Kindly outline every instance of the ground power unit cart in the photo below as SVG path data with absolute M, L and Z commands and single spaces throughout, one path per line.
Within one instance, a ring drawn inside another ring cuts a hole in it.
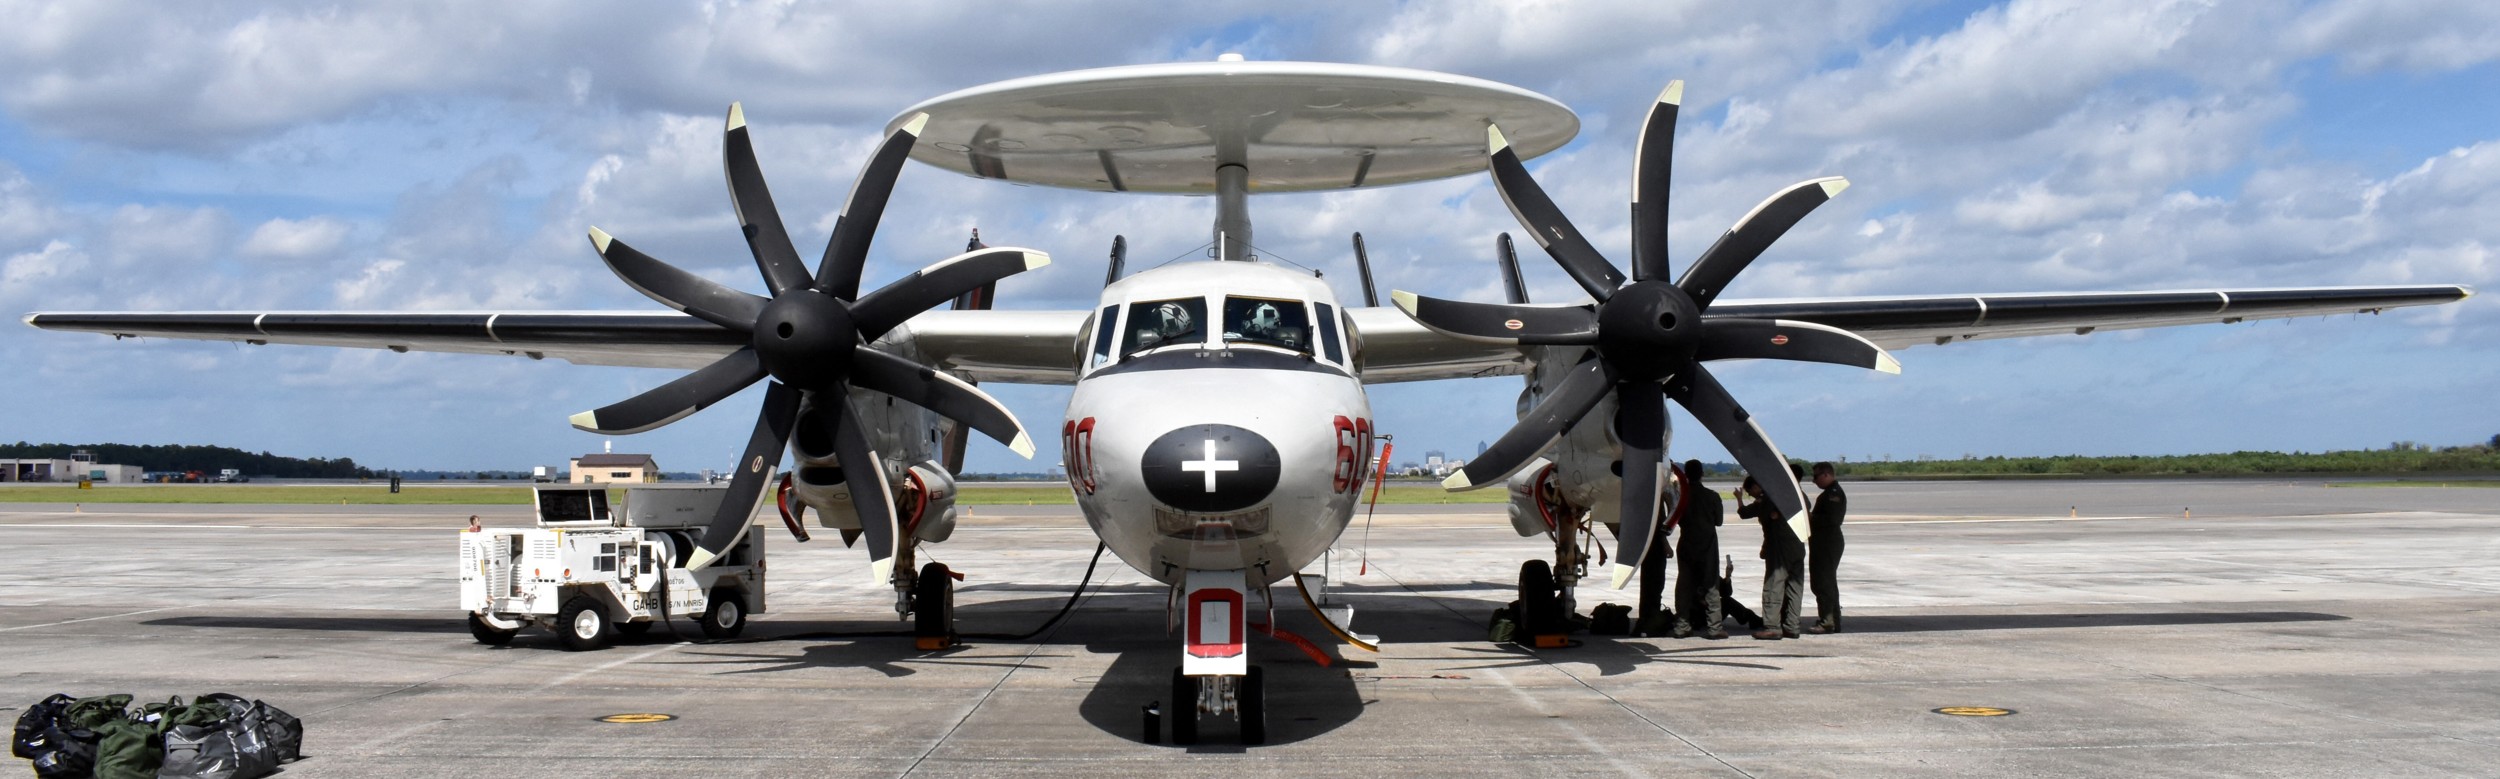
M 740 633 L 749 614 L 764 612 L 764 534 L 749 532 L 717 561 L 695 572 L 681 567 L 726 492 L 725 486 L 626 487 L 620 506 L 612 511 L 609 487 L 602 485 L 544 485 L 534 488 L 537 526 L 460 533 L 460 598 L 471 633 L 481 644 L 507 644 L 524 627 L 537 624 L 554 632 L 567 650 L 602 649 L 621 633 L 638 635 L 669 618 L 692 618 L 708 638 L 730 638 Z

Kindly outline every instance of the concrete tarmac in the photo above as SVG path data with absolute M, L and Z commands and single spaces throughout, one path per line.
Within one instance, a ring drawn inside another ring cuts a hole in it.
M 917 652 L 906 638 L 850 635 L 907 630 L 859 554 L 825 533 L 801 547 L 772 526 L 769 608 L 736 643 L 681 642 L 664 629 L 600 652 L 568 653 L 536 629 L 502 649 L 473 643 L 456 613 L 454 534 L 470 512 L 503 526 L 527 522 L 522 507 L 0 506 L 0 705 L 18 709 L 52 692 L 162 697 L 226 691 L 268 700 L 305 719 L 307 758 L 286 771 L 302 777 L 957 775 L 1310 775 L 2105 776 L 2111 775 L 2492 776 L 2500 758 L 2500 489 L 2330 488 L 2316 482 L 1857 483 L 1843 575 L 1849 633 L 1784 641 L 1585 637 L 1577 648 L 1535 651 L 1484 641 L 1486 616 L 1511 597 L 1518 564 L 1551 548 L 1512 533 L 1498 506 L 1383 507 L 1361 573 L 1362 517 L 1342 544 L 1335 595 L 1356 606 L 1355 628 L 1384 639 L 1379 655 L 1334 646 L 1290 591 L 1279 591 L 1278 625 L 1323 647 L 1326 668 L 1286 642 L 1259 637 L 1250 649 L 1270 675 L 1271 744 L 1231 745 L 1231 723 L 1212 720 L 1199 747 L 1141 744 L 1140 706 L 1164 698 L 1178 643 L 1163 632 L 1164 590 L 1107 556 L 1073 616 L 1035 641 L 981 640 L 947 652 Z M 1024 632 L 1060 609 L 1095 544 L 1071 509 L 984 509 L 930 555 L 967 573 L 957 605 L 965 632 Z M 1757 530 L 1731 517 L 1721 543 L 1737 560 L 1740 599 L 1758 595 Z M 597 717 L 641 711 L 675 715 L 665 723 L 608 725 Z M 1589 583 L 1577 591 L 1583 608 L 1633 598 Z M 1998 706 L 2007 716 L 1953 718 L 1934 709 Z

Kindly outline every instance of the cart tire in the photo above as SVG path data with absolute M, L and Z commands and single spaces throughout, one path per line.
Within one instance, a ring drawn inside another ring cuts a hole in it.
M 497 628 L 487 623 L 478 614 L 470 613 L 467 617 L 467 623 L 470 631 L 475 640 L 482 644 L 497 646 L 508 644 L 518 633 L 518 629 L 505 629 Z
M 952 585 L 954 581 L 948 568 L 942 563 L 930 562 L 922 567 L 914 584 L 913 605 L 916 638 L 952 638 L 955 634 L 952 607 Z
M 1164 716 L 1171 724 L 1171 742 L 1176 745 L 1192 745 L 1197 744 L 1199 711 L 1199 679 L 1185 674 L 1182 669 L 1176 667 L 1172 672 L 1171 693 L 1172 699 Z
M 1260 745 L 1267 741 L 1267 721 L 1264 700 L 1263 668 L 1253 665 L 1248 667 L 1246 676 L 1241 680 L 1237 693 L 1238 713 L 1240 741 L 1246 745 Z
M 712 590 L 707 598 L 709 602 L 701 620 L 700 626 L 705 636 L 712 639 L 730 639 L 738 636 L 746 623 L 746 613 L 741 593 L 733 588 L 721 587 Z
M 576 596 L 565 603 L 560 609 L 555 627 L 563 646 L 570 651 L 588 651 L 604 648 L 615 636 L 616 628 L 598 601 L 588 596 Z
M 617 624 L 617 628 L 624 636 L 641 636 L 650 632 L 657 622 L 651 621 L 630 621 Z

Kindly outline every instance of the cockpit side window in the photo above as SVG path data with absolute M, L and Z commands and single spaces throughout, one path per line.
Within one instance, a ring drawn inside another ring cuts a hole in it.
M 1322 350 L 1325 360 L 1331 363 L 1344 364 L 1342 349 L 1340 342 L 1336 313 L 1334 307 L 1326 303 L 1315 303 L 1317 314 L 1317 322 Z
M 1168 300 L 1131 303 L 1127 314 L 1126 335 L 1120 351 L 1122 357 L 1169 346 L 1198 345 L 1204 341 L 1205 302 L 1204 298 L 1183 298 Z
M 1118 306 L 1105 306 L 1101 311 L 1096 331 L 1092 365 L 1098 367 L 1109 363 L 1115 341 Z
M 1224 343 L 1251 343 L 1277 347 L 1308 354 L 1312 349 L 1311 328 L 1306 306 L 1300 301 L 1242 297 L 1227 297 L 1225 301 Z

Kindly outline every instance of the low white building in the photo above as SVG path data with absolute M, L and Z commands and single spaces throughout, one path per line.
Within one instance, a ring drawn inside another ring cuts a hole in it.
M 570 460 L 571 483 L 581 484 L 600 483 L 643 483 L 659 481 L 660 472 L 651 456 L 646 454 L 589 454 Z
M 143 469 L 137 466 L 96 463 L 84 460 L 62 459 L 0 459 L 0 483 L 74 483 L 83 478 L 99 483 L 122 484 L 136 484 L 143 482 Z

